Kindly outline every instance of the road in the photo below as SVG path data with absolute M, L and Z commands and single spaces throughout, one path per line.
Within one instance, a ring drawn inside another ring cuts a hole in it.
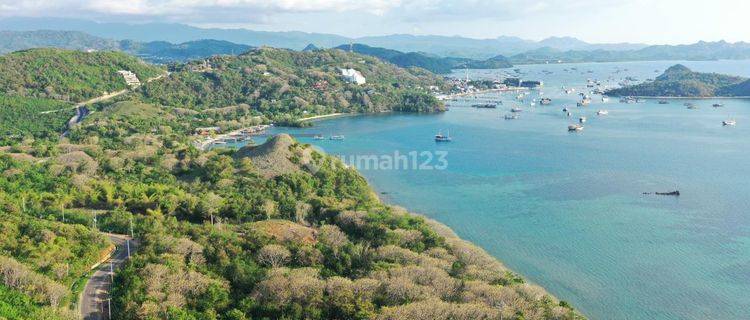
M 111 280 L 114 275 L 109 269 L 116 270 L 122 266 L 128 257 L 127 246 L 126 242 L 131 239 L 129 236 L 112 234 L 104 233 L 116 247 L 110 259 L 98 266 L 86 284 L 80 298 L 79 302 L 81 318 L 85 320 L 108 320 L 108 306 L 109 292 L 111 285 Z M 132 254 L 135 248 L 134 243 L 130 240 L 130 249 Z

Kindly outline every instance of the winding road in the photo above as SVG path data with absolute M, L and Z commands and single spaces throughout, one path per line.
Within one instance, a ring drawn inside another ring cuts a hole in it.
M 81 318 L 85 320 L 109 320 L 109 306 L 108 301 L 110 297 L 109 292 L 114 274 L 113 272 L 122 266 L 128 258 L 128 242 L 129 242 L 131 254 L 135 251 L 134 243 L 129 236 L 123 235 L 104 233 L 115 246 L 115 250 L 107 261 L 96 267 L 95 271 L 91 276 L 85 286 L 80 298 L 79 303 Z

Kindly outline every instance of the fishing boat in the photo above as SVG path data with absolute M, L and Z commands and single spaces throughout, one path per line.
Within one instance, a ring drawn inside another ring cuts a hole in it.
M 736 125 L 736 121 L 734 120 L 725 120 L 721 123 L 725 126 L 734 126 Z
M 514 113 L 518 113 L 523 111 L 523 110 L 517 107 L 515 107 L 510 110 L 510 111 Z
M 439 132 L 439 133 L 435 135 L 435 141 L 438 142 L 451 142 L 452 140 L 452 139 L 449 134 L 443 135 L 442 132 Z
M 505 120 L 514 120 L 519 118 L 519 116 L 515 114 L 506 114 L 504 117 Z
M 568 125 L 568 131 L 581 131 L 585 128 L 582 125 L 578 124 Z
M 608 115 L 608 110 L 599 110 L 598 112 L 597 110 L 597 115 Z
M 579 122 L 581 123 L 585 123 L 587 120 L 588 119 L 584 116 L 583 116 L 579 118 Z
M 345 136 L 343 135 L 331 135 L 329 138 L 329 140 L 344 140 L 345 138 Z

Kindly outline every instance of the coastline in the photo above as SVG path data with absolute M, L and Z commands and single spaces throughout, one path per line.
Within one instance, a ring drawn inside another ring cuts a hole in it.
M 692 100 L 700 100 L 721 99 L 750 99 L 750 96 L 725 96 L 703 97 L 693 97 L 671 96 L 629 96 L 634 98 L 653 99 L 669 99 Z M 612 97 L 617 97 L 615 96 L 609 96 Z M 619 97 L 624 97 L 622 96 L 616 96 Z

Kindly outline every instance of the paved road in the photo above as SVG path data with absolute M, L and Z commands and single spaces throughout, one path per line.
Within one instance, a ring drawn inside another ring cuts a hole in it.
M 111 278 L 114 274 L 110 272 L 110 261 L 114 271 L 122 266 L 127 259 L 127 251 L 126 242 L 130 237 L 123 235 L 109 234 L 105 234 L 116 247 L 115 251 L 107 262 L 101 264 L 92 275 L 89 279 L 82 293 L 80 304 L 81 317 L 85 320 L 104 320 L 109 319 L 108 314 L 108 306 L 109 292 L 111 284 Z M 135 247 L 131 240 L 130 245 L 131 255 L 134 251 Z

